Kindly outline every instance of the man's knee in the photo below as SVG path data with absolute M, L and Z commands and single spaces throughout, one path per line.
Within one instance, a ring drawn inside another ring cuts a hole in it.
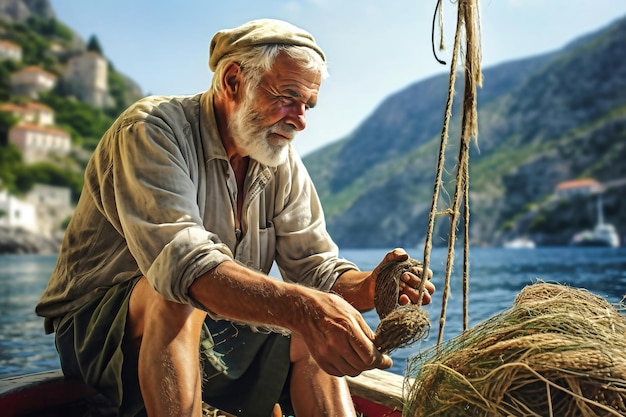
M 181 304 L 166 299 L 158 293 L 144 276 L 137 283 L 133 289 L 130 297 L 128 317 L 128 330 L 133 342 L 139 345 L 146 331 L 161 330 L 172 332 L 183 336 L 187 331 L 193 334 L 200 332 L 206 313 L 187 304 Z
M 303 338 L 295 334 L 291 336 L 290 353 L 290 362 L 295 363 L 312 359 L 311 355 L 307 346 Z

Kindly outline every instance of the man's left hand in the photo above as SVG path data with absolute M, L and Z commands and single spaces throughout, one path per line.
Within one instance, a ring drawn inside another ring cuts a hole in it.
M 399 285 L 399 296 L 398 301 L 400 305 L 405 305 L 411 303 L 419 303 L 420 297 L 419 290 L 421 283 L 421 278 L 423 275 L 423 269 L 420 267 L 413 267 L 410 272 L 405 272 L 401 275 Z M 401 262 L 407 260 L 409 256 L 405 249 L 397 248 L 386 254 L 381 263 L 372 271 L 373 281 L 378 278 L 378 273 L 382 265 L 390 261 Z M 422 296 L 422 305 L 428 305 L 432 300 L 431 296 L 435 291 L 435 285 L 431 282 L 432 274 L 432 270 L 428 269 L 427 278 Z

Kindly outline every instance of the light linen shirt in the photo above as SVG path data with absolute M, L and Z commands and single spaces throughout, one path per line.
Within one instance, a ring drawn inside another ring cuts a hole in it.
M 104 135 L 86 168 L 84 188 L 72 219 L 68 227 L 55 269 L 36 310 L 38 314 L 47 318 L 47 330 L 50 331 L 50 320 L 76 309 L 117 283 L 144 275 L 159 293 L 167 299 L 204 308 L 189 296 L 189 288 L 196 278 L 227 260 L 235 260 L 252 269 L 268 273 L 275 260 L 284 280 L 328 291 L 342 272 L 358 268 L 353 264 L 338 257 L 338 249 L 327 232 L 321 205 L 311 179 L 297 153 L 290 146 L 288 160 L 276 168 L 267 167 L 251 159 L 246 177 L 241 230 L 236 230 L 237 184 L 217 128 L 211 92 L 193 96 L 179 97 L 149 97 L 141 100 L 125 111 Z

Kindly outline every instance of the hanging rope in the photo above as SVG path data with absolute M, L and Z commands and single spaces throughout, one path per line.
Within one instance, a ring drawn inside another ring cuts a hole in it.
M 436 60 L 442 65 L 446 65 L 446 62 L 438 58 L 435 48 L 435 23 L 438 19 L 440 31 L 440 42 L 439 49 L 442 50 L 445 48 L 444 45 L 442 33 L 443 31 L 443 11 L 442 0 L 438 0 L 436 4 L 435 11 L 433 15 L 433 19 L 431 33 L 431 41 L 433 54 Z
M 427 314 L 421 307 L 421 298 L 418 304 L 401 307 L 398 303 L 399 280 L 402 273 L 421 266 L 427 272 L 432 248 L 432 235 L 436 216 L 446 214 L 450 216 L 450 229 L 448 241 L 448 255 L 444 280 L 443 299 L 438 338 L 438 346 L 442 343 L 448 298 L 450 291 L 450 280 L 454 257 L 454 251 L 456 240 L 456 230 L 459 218 L 459 207 L 463 202 L 464 236 L 463 290 L 463 329 L 468 330 L 469 253 L 469 146 L 472 138 L 477 138 L 477 117 L 476 100 L 477 88 L 481 83 L 478 13 L 476 0 L 459 0 L 458 20 L 451 66 L 448 94 L 433 195 L 425 243 L 423 265 L 412 259 L 402 262 L 389 262 L 381 266 L 375 291 L 376 310 L 381 320 L 376 330 L 375 343 L 379 351 L 387 353 L 400 347 L 406 346 L 424 337 L 428 332 L 430 325 Z M 457 166 L 456 185 L 451 207 L 442 212 L 438 212 L 437 203 L 441 187 L 453 100 L 455 89 L 457 60 L 460 54 L 461 37 L 465 34 L 465 87 L 462 114 L 460 142 Z M 439 13 L 440 29 L 442 26 L 442 0 L 438 0 L 435 16 Z M 422 280 L 419 291 L 424 292 L 426 280 Z M 434 23 L 437 19 L 433 18 L 433 53 L 434 51 Z M 445 62 L 434 56 L 441 64 Z M 443 35 L 440 44 L 443 48 Z
M 440 321 L 438 340 L 438 345 L 442 343 L 447 306 L 450 290 L 450 280 L 454 259 L 457 227 L 459 218 L 459 207 L 463 202 L 464 232 L 463 293 L 463 322 L 464 330 L 468 329 L 469 254 L 469 145 L 472 139 L 477 139 L 477 87 L 482 84 L 479 13 L 477 0 L 458 0 L 457 24 L 449 78 L 449 85 L 437 164 L 433 194 L 429 216 L 424 249 L 424 270 L 428 270 L 431 257 L 433 232 L 436 216 L 446 214 L 450 216 L 450 226 Z M 460 55 L 463 34 L 465 39 L 464 89 L 460 138 L 455 191 L 450 208 L 440 212 L 437 207 L 441 187 L 452 112 L 453 97 L 455 92 L 457 62 Z M 435 12 L 442 14 L 442 1 L 438 0 Z M 424 291 L 425 279 L 420 286 L 420 293 Z M 440 30 L 442 33 L 442 20 L 440 16 Z

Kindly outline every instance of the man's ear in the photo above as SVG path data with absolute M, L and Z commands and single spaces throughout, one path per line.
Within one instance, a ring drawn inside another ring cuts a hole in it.
M 222 80 L 222 89 L 226 97 L 230 98 L 232 100 L 236 100 L 239 96 L 242 85 L 242 75 L 240 66 L 234 62 L 230 62 L 224 70 Z

